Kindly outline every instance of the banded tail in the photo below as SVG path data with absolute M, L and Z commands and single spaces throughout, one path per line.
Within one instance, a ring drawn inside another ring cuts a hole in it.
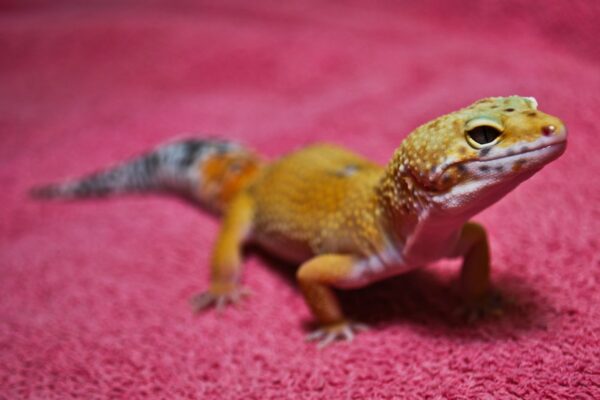
M 252 152 L 233 142 L 210 140 L 187 139 L 162 145 L 150 152 L 113 167 L 90 174 L 79 179 L 34 188 L 30 191 L 33 197 L 45 199 L 66 199 L 100 197 L 116 194 L 138 192 L 169 192 L 190 197 L 198 201 L 204 206 L 215 212 L 222 211 L 234 195 L 258 173 L 263 162 Z

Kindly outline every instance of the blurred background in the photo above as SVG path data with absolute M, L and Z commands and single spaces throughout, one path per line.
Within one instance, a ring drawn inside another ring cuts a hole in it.
M 600 1 L 357 1 L 130 1 L 34 1 L 2 0 L 0 8 L 0 294 L 0 398 L 217 398 L 221 399 L 314 398 L 534 398 L 573 395 L 597 397 L 600 356 L 597 339 L 600 317 L 598 309 L 600 191 L 597 131 L 600 85 Z M 567 154 L 478 218 L 486 224 L 492 237 L 495 283 L 517 301 L 504 319 L 474 327 L 458 327 L 448 322 L 456 264 L 445 264 L 348 296 L 346 306 L 377 328 L 354 341 L 319 352 L 302 341 L 309 314 L 293 283 L 268 262 L 251 255 L 244 280 L 256 293 L 240 311 L 192 316 L 186 300 L 207 285 L 208 263 L 218 221 L 174 199 L 133 197 L 65 204 L 32 202 L 25 193 L 33 185 L 79 175 L 147 150 L 163 141 L 182 135 L 221 137 L 238 140 L 272 158 L 317 140 L 340 144 L 384 164 L 404 137 L 418 125 L 484 97 L 512 95 L 536 96 L 542 110 L 565 119 L 571 135 Z

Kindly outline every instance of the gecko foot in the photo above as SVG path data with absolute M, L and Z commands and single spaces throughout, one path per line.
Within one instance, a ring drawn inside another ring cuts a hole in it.
M 483 319 L 491 317 L 496 318 L 501 317 L 504 313 L 504 308 L 505 302 L 500 294 L 496 293 L 490 293 L 481 300 L 467 303 L 461 306 L 455 311 L 455 315 L 470 324 Z
M 211 306 L 213 306 L 219 311 L 223 310 L 227 305 L 233 305 L 238 304 L 242 297 L 248 296 L 250 293 L 249 289 L 242 287 L 235 287 L 228 290 L 216 290 L 212 288 L 205 292 L 197 295 L 190 299 L 191 304 L 194 312 L 200 312 Z
M 370 329 L 366 324 L 345 321 L 343 322 L 337 323 L 325 326 L 312 332 L 306 336 L 306 341 L 318 341 L 317 347 L 321 349 L 327 346 L 336 340 L 352 341 L 356 333 Z

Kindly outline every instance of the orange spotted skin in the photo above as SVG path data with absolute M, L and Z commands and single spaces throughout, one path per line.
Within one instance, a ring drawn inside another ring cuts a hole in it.
M 199 172 L 203 179 L 202 185 L 199 186 L 198 197 L 204 200 L 205 205 L 210 209 L 219 213 L 223 212 L 231 202 L 233 198 L 241 192 L 251 182 L 257 177 L 263 166 L 263 161 L 256 155 L 247 151 L 243 150 L 234 152 L 213 155 L 199 165 Z
M 478 118 L 488 123 L 502 125 L 502 129 L 512 133 L 501 138 L 496 145 L 500 148 L 509 148 L 519 143 L 535 141 L 542 136 L 542 127 L 548 125 L 562 126 L 562 121 L 533 108 L 533 100 L 517 97 L 483 99 L 466 108 L 441 117 L 421 126 L 405 139 L 386 169 L 346 150 L 328 144 L 314 145 L 285 156 L 264 168 L 259 177 L 249 185 L 249 192 L 255 203 L 253 238 L 276 251 L 280 248 L 297 250 L 296 255 L 309 256 L 330 253 L 340 253 L 367 256 L 383 251 L 387 237 L 399 232 L 403 232 L 396 240 L 406 239 L 420 212 L 428 207 L 432 193 L 443 193 L 462 182 L 472 179 L 468 171 L 459 166 L 480 159 L 482 150 L 471 147 L 465 139 L 465 126 L 471 121 Z M 511 166 L 517 173 L 525 162 L 519 159 Z M 392 228 L 389 219 L 395 217 Z
M 378 207 L 375 189 L 383 175 L 383 168 L 363 158 L 339 148 L 324 144 L 309 147 L 282 158 L 268 166 L 261 175 L 249 188 L 249 193 L 255 201 L 255 210 L 253 234 L 256 239 L 274 250 L 278 248 L 292 248 L 298 251 L 289 255 L 298 260 L 306 259 L 312 255 L 341 252 L 365 256 L 382 248 L 383 240 L 378 224 Z
M 487 234 L 482 226 L 469 221 L 471 217 L 498 200 L 564 152 L 566 145 L 566 129 L 561 120 L 538 110 L 536 99 L 513 96 L 483 99 L 465 108 L 438 118 L 415 129 L 398 147 L 387 166 L 382 167 L 348 151 L 326 144 L 311 146 L 285 156 L 271 163 L 266 163 L 247 152 L 240 155 L 227 154 L 210 158 L 201 165 L 203 181 L 202 195 L 221 205 L 225 219 L 213 255 L 211 288 L 194 300 L 197 310 L 213 303 L 218 306 L 237 301 L 240 295 L 241 247 L 248 241 L 256 242 L 283 257 L 301 263 L 297 273 L 299 286 L 310 309 L 321 326 L 311 337 L 326 344 L 335 339 L 351 339 L 359 327 L 344 316 L 332 288 L 360 287 L 446 257 L 462 257 L 461 282 L 465 303 L 470 310 L 485 311 L 489 293 L 490 258 Z

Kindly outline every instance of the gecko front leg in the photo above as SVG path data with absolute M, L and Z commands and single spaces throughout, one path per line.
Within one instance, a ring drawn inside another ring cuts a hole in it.
M 237 303 L 241 297 L 248 292 L 239 285 L 242 260 L 242 247 L 251 229 L 254 212 L 254 204 L 249 195 L 242 193 L 235 198 L 228 208 L 214 249 L 211 261 L 211 280 L 209 290 L 196 296 L 191 300 L 194 311 L 199 311 L 214 304 L 219 310 L 229 303 Z
M 486 231 L 482 225 L 472 222 L 468 222 L 463 226 L 455 255 L 463 255 L 463 262 L 460 274 L 461 293 L 464 299 L 467 316 L 470 321 L 486 314 L 498 314 L 500 310 L 498 299 L 490 292 L 490 254 L 488 241 Z
M 331 287 L 340 282 L 346 281 L 350 278 L 357 260 L 353 256 L 332 254 L 325 254 L 313 258 L 301 265 L 297 273 L 297 277 L 300 288 L 308 305 L 321 327 L 308 336 L 307 340 L 320 340 L 319 347 L 323 347 L 337 339 L 352 340 L 355 332 L 366 329 L 366 325 L 351 322 L 344 315 L 337 299 Z

